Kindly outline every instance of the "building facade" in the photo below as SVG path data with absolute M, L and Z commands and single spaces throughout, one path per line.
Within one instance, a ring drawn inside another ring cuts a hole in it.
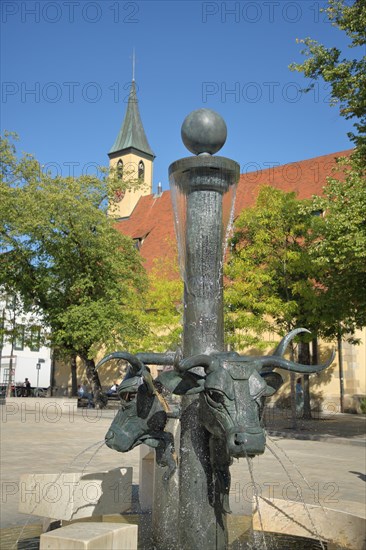
M 22 388 L 25 378 L 28 378 L 32 388 L 49 388 L 51 384 L 51 349 L 43 343 L 43 331 L 38 317 L 34 313 L 23 311 L 20 302 L 12 295 L 0 294 L 1 329 L 0 340 L 0 386 L 3 394 L 9 383 L 17 388 Z

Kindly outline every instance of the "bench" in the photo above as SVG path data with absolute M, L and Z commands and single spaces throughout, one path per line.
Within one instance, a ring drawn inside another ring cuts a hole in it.
M 108 408 L 118 408 L 120 403 L 120 399 L 117 393 L 110 396 L 106 396 L 108 397 L 108 402 L 106 406 Z M 87 408 L 89 402 L 88 398 L 84 397 L 78 397 L 78 408 Z

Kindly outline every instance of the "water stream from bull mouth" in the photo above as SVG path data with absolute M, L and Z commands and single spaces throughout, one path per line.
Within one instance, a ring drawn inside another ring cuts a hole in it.
M 94 450 L 87 462 L 83 467 L 81 476 L 83 476 L 87 468 L 100 449 L 105 445 L 105 441 L 102 440 L 94 443 L 78 453 L 61 471 L 61 472 L 56 475 L 56 479 L 51 483 L 46 492 L 44 498 L 48 496 L 49 492 L 54 485 L 59 481 L 62 475 L 66 473 L 68 469 L 72 467 L 75 462 L 84 454 L 93 448 Z M 30 514 L 29 513 L 24 524 L 12 548 L 16 549 L 25 529 L 28 525 L 33 516 L 41 502 L 36 502 L 33 507 Z
M 244 550 L 312 550 L 327 550 L 319 536 L 316 532 L 315 526 L 313 527 L 314 533 L 319 540 L 299 536 L 289 535 L 282 533 L 269 532 L 264 530 L 264 524 L 261 512 L 258 491 L 258 485 L 255 481 L 254 468 L 253 469 L 252 459 L 246 456 L 246 459 L 253 488 L 253 495 L 255 499 L 260 527 L 260 531 L 254 530 L 248 531 L 247 536 L 249 537 L 247 541 L 238 545 L 236 544 L 232 547 L 230 544 L 229 548 Z M 281 463 L 281 461 L 276 455 L 276 459 Z
M 300 469 L 297 465 L 280 445 L 271 437 L 267 434 L 266 436 L 269 441 L 282 453 L 291 465 L 296 471 L 302 479 L 306 485 L 309 490 L 312 491 L 312 488 L 310 484 Z M 327 509 L 324 507 L 319 499 L 317 502 L 321 509 L 324 514 L 327 515 Z M 275 456 L 273 449 L 267 444 L 269 451 Z
M 264 530 L 264 524 L 261 512 L 257 485 L 255 481 L 255 477 L 252 459 L 246 456 L 246 459 L 253 489 L 253 494 L 258 512 L 258 517 L 260 530 L 249 530 L 246 535 L 243 541 L 229 546 L 229 549 L 242 550 L 326 550 L 331 548 L 334 550 L 346 550 L 342 547 L 322 540 L 317 530 L 306 503 L 300 491 L 299 495 L 303 506 L 309 519 L 311 526 L 308 530 L 310 538 L 302 536 L 289 535 L 285 533 L 277 533 Z M 286 469 L 283 462 L 276 452 L 267 444 L 268 449 L 279 463 L 284 470 L 291 483 L 295 485 L 293 478 Z M 305 482 L 307 486 L 311 489 L 309 484 L 297 466 L 279 445 L 273 442 L 286 457 Z M 326 513 L 326 510 L 321 506 L 322 510 Z M 301 523 L 302 526 L 306 528 L 305 524 Z
M 245 457 L 247 462 L 250 475 L 253 487 L 253 491 L 256 502 L 259 520 L 261 528 L 261 535 L 262 535 L 261 539 L 263 543 L 263 546 L 264 550 L 268 550 L 267 547 L 265 533 L 263 527 L 263 522 L 261 513 L 260 509 L 258 493 L 257 488 L 257 486 L 255 482 L 253 470 L 252 459 L 248 457 L 247 453 Z
M 309 508 L 306 503 L 301 490 L 297 492 L 305 511 L 308 518 L 314 534 L 319 541 L 322 550 L 325 550 L 325 548 L 318 531 L 312 518 L 310 513 Z M 296 487 L 296 483 L 286 467 L 284 463 L 278 455 L 271 446 L 267 444 L 267 448 L 276 459 L 283 469 L 290 482 Z M 286 457 L 290 462 L 299 473 L 299 469 L 289 457 L 285 452 Z M 310 487 L 304 476 L 300 473 L 301 477 L 302 477 L 309 488 Z M 275 442 L 270 438 L 269 438 L 273 444 Z M 276 446 L 281 449 L 277 444 Z

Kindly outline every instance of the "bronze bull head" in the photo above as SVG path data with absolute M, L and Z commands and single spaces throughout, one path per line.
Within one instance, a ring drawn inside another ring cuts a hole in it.
M 213 353 L 209 355 L 199 355 L 187 358 L 176 363 L 174 371 L 162 373 L 157 379 L 173 393 L 184 395 L 199 393 L 199 420 L 210 435 L 210 460 L 217 487 L 217 492 L 222 500 L 223 509 L 229 513 L 230 464 L 234 458 L 251 457 L 264 453 L 266 440 L 261 418 L 265 398 L 275 393 L 284 381 L 279 373 L 273 372 L 274 368 L 279 367 L 296 373 L 311 373 L 318 372 L 328 367 L 334 359 L 334 353 L 325 365 L 303 365 L 286 360 L 283 355 L 289 342 L 300 332 L 309 332 L 304 329 L 295 329 L 282 340 L 273 355 L 262 357 L 254 357 L 242 356 L 236 353 Z M 196 367 L 202 367 L 205 374 L 197 373 Z
M 201 423 L 213 437 L 224 440 L 229 456 L 235 458 L 258 455 L 265 451 L 265 435 L 261 423 L 261 414 L 265 397 L 273 395 L 279 388 L 283 381 L 281 375 L 272 371 L 278 367 L 294 372 L 308 374 L 318 372 L 328 367 L 334 359 L 334 354 L 325 365 L 303 365 L 284 359 L 283 355 L 291 339 L 301 332 L 309 332 L 304 329 L 294 329 L 281 341 L 273 355 L 260 357 L 242 356 L 235 352 L 193 356 L 182 360 L 175 366 L 175 371 L 165 372 L 158 377 L 159 381 L 175 394 L 189 394 L 200 393 L 199 412 Z M 201 375 L 190 371 L 197 367 L 203 367 L 205 374 Z
M 173 437 L 169 432 L 164 431 L 169 413 L 169 407 L 164 398 L 158 391 L 150 372 L 145 363 L 165 364 L 173 359 L 170 355 L 156 354 L 141 354 L 135 355 L 125 352 L 116 352 L 107 356 L 100 361 L 97 368 L 108 361 L 118 359 L 122 359 L 128 362 L 129 366 L 126 376 L 117 389 L 121 402 L 121 408 L 117 413 L 105 437 L 106 446 L 120 452 L 126 452 L 143 443 L 155 449 L 157 461 L 161 466 L 168 466 L 169 470 L 168 475 L 174 472 L 176 466 L 174 450 Z

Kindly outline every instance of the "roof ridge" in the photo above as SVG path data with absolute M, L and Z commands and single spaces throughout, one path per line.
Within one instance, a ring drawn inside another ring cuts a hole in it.
M 327 157 L 331 157 L 336 158 L 340 157 L 345 154 L 350 155 L 356 149 L 348 149 L 331 153 L 316 156 L 305 159 L 300 160 L 290 161 L 278 164 L 269 167 L 261 168 L 258 170 L 254 170 L 250 172 L 244 172 L 240 173 L 240 176 L 245 176 L 257 172 L 263 172 L 271 170 L 275 170 L 287 165 L 296 164 L 301 164 L 305 162 L 316 161 L 314 160 L 321 159 Z

